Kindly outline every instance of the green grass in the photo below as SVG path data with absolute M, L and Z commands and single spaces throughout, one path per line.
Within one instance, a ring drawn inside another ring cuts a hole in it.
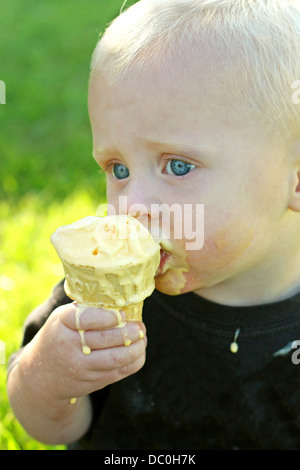
M 6 361 L 12 352 L 19 348 L 22 336 L 22 325 L 27 315 L 49 295 L 53 286 L 63 275 L 60 263 L 49 240 L 51 233 L 60 225 L 69 223 L 83 216 L 95 214 L 97 206 L 105 200 L 105 182 L 92 157 L 92 142 L 87 110 L 87 87 L 90 58 L 99 35 L 120 10 L 123 0 L 42 0 L 38 2 L 34 0 L 0 0 L 0 79 L 6 83 L 6 105 L 0 105 L 0 338 L 6 345 Z M 6 365 L 0 365 L 0 450 L 25 450 L 64 449 L 64 446 L 53 447 L 43 445 L 28 436 L 13 415 L 6 394 Z
M 22 324 L 27 314 L 36 306 L 49 296 L 51 287 L 62 278 L 63 274 L 61 264 L 49 240 L 50 235 L 60 225 L 74 221 L 83 216 L 95 213 L 95 206 L 91 198 L 83 191 L 66 198 L 63 203 L 55 202 L 46 208 L 42 200 L 32 195 L 22 198 L 22 202 L 13 210 L 14 215 L 4 222 L 2 216 L 8 213 L 11 209 L 5 201 L 0 204 L 0 211 L 2 222 L 0 226 L 1 254 L 1 264 L 0 285 L 1 296 L 0 307 L 0 339 L 5 342 L 7 360 L 12 352 L 19 348 L 22 337 Z M 39 449 L 44 447 L 29 438 L 14 418 L 8 403 L 5 389 L 6 367 L 1 365 L 0 373 L 0 449 Z

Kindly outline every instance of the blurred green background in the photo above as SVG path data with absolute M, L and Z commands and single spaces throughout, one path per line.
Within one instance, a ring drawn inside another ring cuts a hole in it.
M 92 157 L 92 142 L 87 110 L 87 88 L 91 55 L 100 33 L 113 18 L 118 15 L 123 4 L 122 0 L 15 0 L 0 0 L 0 79 L 6 83 L 6 104 L 0 104 L 0 341 L 4 342 L 6 363 L 12 352 L 19 348 L 22 336 L 22 325 L 27 315 L 50 294 L 53 285 L 64 276 L 60 263 L 49 240 L 50 236 L 58 226 L 69 223 L 87 215 L 94 215 L 99 204 L 105 202 L 105 185 L 104 178 Z M 8 403 L 5 386 L 7 364 L 0 364 L 0 450 L 27 450 L 64 449 L 64 446 L 46 446 L 30 438 L 15 419 Z M 126 6 L 136 2 L 126 2 Z

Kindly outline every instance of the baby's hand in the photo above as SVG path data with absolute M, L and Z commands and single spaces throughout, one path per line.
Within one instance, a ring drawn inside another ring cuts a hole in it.
M 146 344 L 145 327 L 143 323 L 135 322 L 128 322 L 121 328 L 115 328 L 118 324 L 117 315 L 113 312 L 98 308 L 87 308 L 80 316 L 80 329 L 84 330 L 84 341 L 91 351 L 89 355 L 83 354 L 81 339 L 76 323 L 76 304 L 68 304 L 55 309 L 44 325 L 29 345 L 26 346 L 21 358 L 21 367 L 30 372 L 30 376 L 42 388 L 41 392 L 59 400 L 69 399 L 84 396 L 126 377 L 136 372 L 144 365 Z

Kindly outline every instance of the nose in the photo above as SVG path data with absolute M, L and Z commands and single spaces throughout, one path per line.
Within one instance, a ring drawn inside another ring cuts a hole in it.
M 158 242 L 163 238 L 162 233 L 162 225 L 160 209 L 160 205 L 158 199 L 157 194 L 154 195 L 154 192 L 152 188 L 147 189 L 147 187 L 142 187 L 138 197 L 133 197 L 129 193 L 128 201 L 127 214 L 138 219 L 148 230 L 151 234 L 154 240 Z
M 127 214 L 131 216 L 139 219 L 142 218 L 151 217 L 151 204 L 149 208 L 149 206 L 143 203 L 139 202 L 135 202 L 131 204 L 128 204 L 127 210 Z
M 137 177 L 130 181 L 122 193 L 123 194 L 118 196 L 119 202 L 119 214 L 127 214 L 133 217 L 141 219 L 156 217 L 153 211 L 153 207 L 158 203 L 153 186 L 147 178 Z
M 154 238 L 157 238 L 156 232 L 158 232 L 159 220 L 159 203 L 153 187 L 153 184 L 149 181 L 137 177 L 128 184 L 127 184 L 122 193 L 118 195 L 115 201 L 117 209 L 117 213 L 122 214 L 126 214 L 139 220 L 152 234 Z M 114 198 L 115 200 L 116 194 Z

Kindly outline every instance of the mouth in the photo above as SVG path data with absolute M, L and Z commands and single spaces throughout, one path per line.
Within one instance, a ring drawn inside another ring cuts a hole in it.
M 160 252 L 160 264 L 156 272 L 155 276 L 158 276 L 164 274 L 167 270 L 168 268 L 167 263 L 171 256 L 171 253 L 163 249 L 161 249 Z

